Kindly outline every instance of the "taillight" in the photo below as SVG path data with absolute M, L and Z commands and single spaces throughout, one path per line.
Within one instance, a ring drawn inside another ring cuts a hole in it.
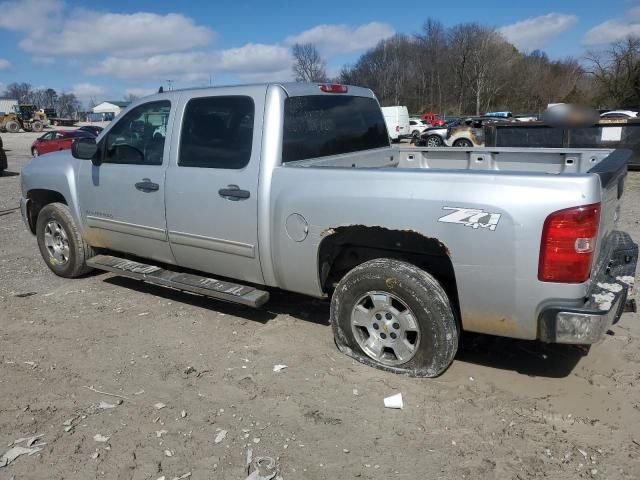
M 320 90 L 327 93 L 346 93 L 348 92 L 348 88 L 346 85 L 336 84 L 320 84 L 319 87 Z
M 582 283 L 589 278 L 598 229 L 600 212 L 600 203 L 588 205 L 561 210 L 553 213 L 546 218 L 543 229 L 541 243 L 538 276 L 539 281 L 566 283 Z
M 400 127 L 398 126 L 396 126 L 395 130 L 396 128 L 396 132 L 399 132 L 400 131 Z

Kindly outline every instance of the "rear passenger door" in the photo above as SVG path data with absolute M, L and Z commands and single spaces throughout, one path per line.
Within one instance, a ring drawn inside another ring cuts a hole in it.
M 260 161 L 262 122 L 266 85 L 239 89 L 216 89 L 215 95 L 205 91 L 198 96 L 188 95 L 181 105 L 182 117 L 177 119 L 175 129 L 180 131 L 179 138 L 174 147 L 173 156 L 166 178 L 166 214 L 169 239 L 177 264 L 218 275 L 255 283 L 263 283 L 258 252 L 257 240 L 258 178 Z

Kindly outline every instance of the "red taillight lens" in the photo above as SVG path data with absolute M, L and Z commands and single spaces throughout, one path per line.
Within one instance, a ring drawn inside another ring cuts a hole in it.
M 322 84 L 320 85 L 319 86 L 320 90 L 327 93 L 347 93 L 349 88 L 345 85 L 337 84 Z
M 541 243 L 538 277 L 539 281 L 566 283 L 580 283 L 586 281 L 589 277 L 598 229 L 600 212 L 600 203 L 556 211 L 546 218 L 543 229 Z

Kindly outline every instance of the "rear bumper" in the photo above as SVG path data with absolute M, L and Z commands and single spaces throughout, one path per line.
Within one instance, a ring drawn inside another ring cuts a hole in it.
M 633 294 L 633 286 L 638 256 L 638 247 L 627 233 L 618 231 L 612 233 L 611 241 L 615 244 L 608 265 L 593 282 L 591 290 L 584 304 L 578 307 L 571 307 L 560 305 L 553 305 L 545 307 L 542 311 L 539 318 L 539 336 L 540 340 L 553 343 L 590 344 L 596 343 L 602 339 L 609 327 L 617 322 L 625 311 L 626 304 L 635 305 L 630 300 Z

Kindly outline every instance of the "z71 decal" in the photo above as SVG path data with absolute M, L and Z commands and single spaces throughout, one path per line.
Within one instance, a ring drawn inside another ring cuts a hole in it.
M 475 229 L 482 228 L 486 228 L 493 232 L 496 229 L 502 214 L 486 212 L 484 210 L 480 209 L 453 207 L 448 207 L 444 206 L 442 210 L 450 210 L 453 212 L 440 218 L 439 217 L 438 222 L 461 224 Z

